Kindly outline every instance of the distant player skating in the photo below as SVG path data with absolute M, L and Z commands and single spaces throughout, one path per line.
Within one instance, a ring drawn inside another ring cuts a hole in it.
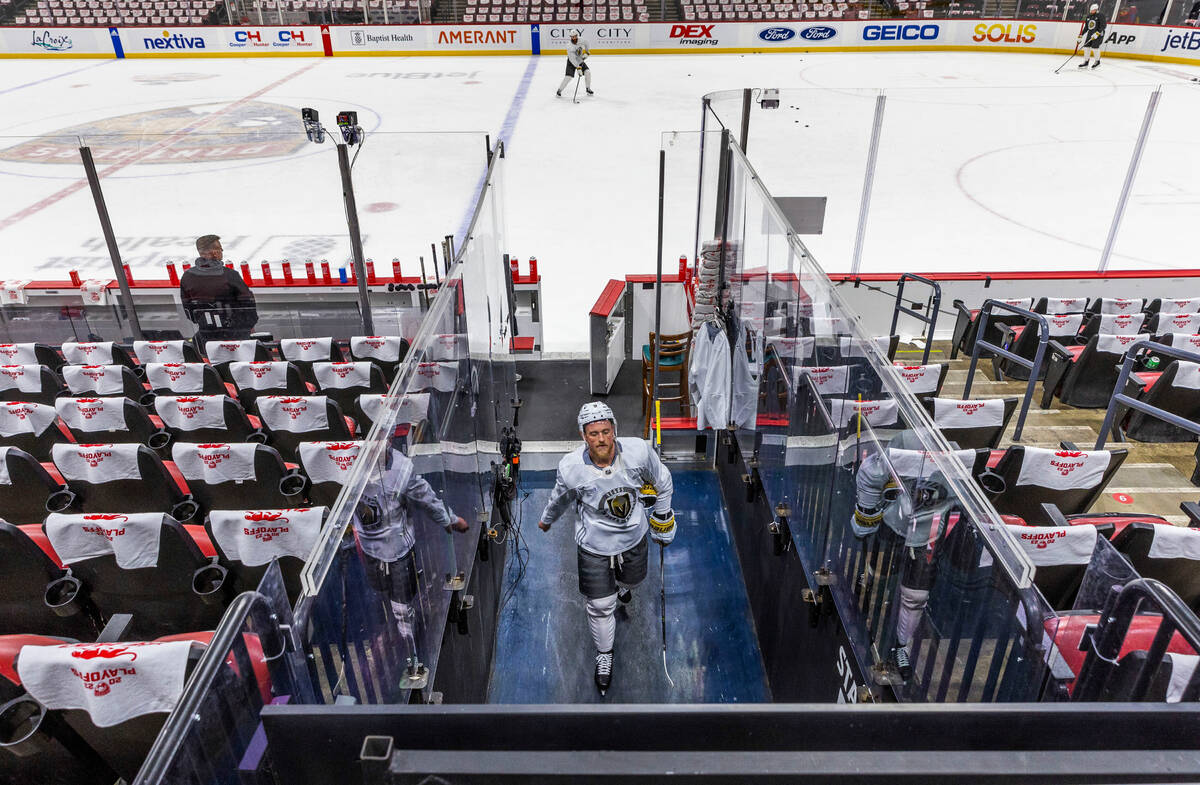
M 1100 65 L 1100 48 L 1103 42 L 1107 21 L 1101 13 L 1099 5 L 1093 3 L 1083 21 L 1078 40 L 1084 51 L 1085 59 L 1078 67 L 1087 68 L 1092 57 L 1096 60 L 1090 67 L 1095 68 Z
M 552 524 L 573 507 L 576 519 L 575 533 L 579 590 L 587 599 L 588 624 L 597 650 L 594 680 L 602 696 L 612 683 L 617 604 L 632 601 L 631 587 L 641 583 L 647 574 L 648 548 L 647 535 L 663 548 L 671 543 L 676 533 L 671 503 L 673 488 L 671 474 L 645 440 L 637 438 L 617 438 L 615 416 L 607 405 L 593 401 L 582 406 L 576 421 L 586 446 L 568 453 L 559 463 L 555 485 L 538 526 L 543 531 L 549 531 Z M 654 507 L 648 517 L 644 506 Z
M 576 75 L 577 70 L 582 71 L 584 77 L 587 95 L 594 95 L 591 85 L 591 70 L 585 61 L 591 55 L 586 42 L 581 41 L 577 33 L 572 33 L 570 37 L 570 43 L 567 48 L 567 61 L 565 75 L 556 92 L 557 96 L 561 97 L 563 90 Z

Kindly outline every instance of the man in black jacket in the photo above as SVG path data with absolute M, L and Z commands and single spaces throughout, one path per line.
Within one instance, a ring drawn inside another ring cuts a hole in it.
M 223 251 L 218 235 L 206 235 L 197 239 L 196 245 L 199 255 L 194 266 L 184 272 L 180 284 L 181 301 L 188 318 L 197 325 L 196 343 L 203 354 L 207 340 L 247 339 L 257 320 L 255 297 L 237 272 L 222 265 Z
M 1094 56 L 1095 62 L 1090 66 L 1094 69 L 1100 65 L 1100 48 L 1103 42 L 1107 21 L 1101 12 L 1098 4 L 1094 3 L 1090 5 L 1089 10 L 1082 23 L 1077 43 L 1081 46 L 1086 58 L 1078 67 L 1087 68 L 1090 60 Z

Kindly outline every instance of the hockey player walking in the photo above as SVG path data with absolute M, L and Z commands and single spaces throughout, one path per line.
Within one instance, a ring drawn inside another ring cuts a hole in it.
M 588 45 L 580 40 L 578 33 L 573 32 L 570 37 L 570 42 L 567 48 L 567 61 L 565 75 L 556 92 L 557 96 L 561 97 L 563 90 L 576 75 L 577 70 L 582 71 L 585 81 L 586 95 L 594 95 L 591 85 L 592 81 L 590 69 L 585 61 L 590 55 Z
M 617 604 L 632 601 L 631 587 L 641 583 L 647 573 L 648 547 L 647 536 L 663 548 L 671 543 L 676 532 L 671 503 L 673 488 L 671 474 L 643 439 L 616 436 L 617 422 L 609 406 L 593 401 L 582 406 L 576 422 L 586 445 L 565 455 L 558 465 L 556 483 L 538 525 L 545 532 L 569 510 L 574 509 L 579 591 L 586 597 L 588 622 L 596 649 L 595 683 L 603 696 L 612 681 Z M 653 506 L 649 516 L 643 508 Z
M 1094 57 L 1095 62 L 1090 66 L 1094 69 L 1100 65 L 1100 48 L 1103 43 L 1107 22 L 1101 12 L 1098 4 L 1093 3 L 1083 21 L 1077 43 L 1081 45 L 1085 55 L 1085 60 L 1077 67 L 1088 68 L 1089 60 Z

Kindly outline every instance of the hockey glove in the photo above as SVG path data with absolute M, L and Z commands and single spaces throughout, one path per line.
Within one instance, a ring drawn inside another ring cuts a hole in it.
M 866 508 L 856 505 L 851 521 L 851 527 L 855 536 L 861 539 L 871 535 L 877 530 L 883 515 L 883 506 Z
M 664 547 L 668 545 L 673 541 L 676 530 L 673 511 L 669 510 L 661 516 L 656 512 L 652 512 L 649 517 L 650 535 L 652 540 Z
M 645 508 L 649 509 L 655 505 L 657 498 L 657 490 L 653 484 L 646 482 L 641 488 L 639 492 L 639 497 Z

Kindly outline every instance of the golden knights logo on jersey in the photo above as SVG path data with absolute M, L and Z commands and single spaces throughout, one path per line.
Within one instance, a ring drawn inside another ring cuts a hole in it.
M 601 498 L 599 507 L 602 512 L 612 519 L 623 523 L 629 520 L 634 510 L 637 499 L 637 493 L 633 488 L 625 487 L 619 487 L 609 491 Z

